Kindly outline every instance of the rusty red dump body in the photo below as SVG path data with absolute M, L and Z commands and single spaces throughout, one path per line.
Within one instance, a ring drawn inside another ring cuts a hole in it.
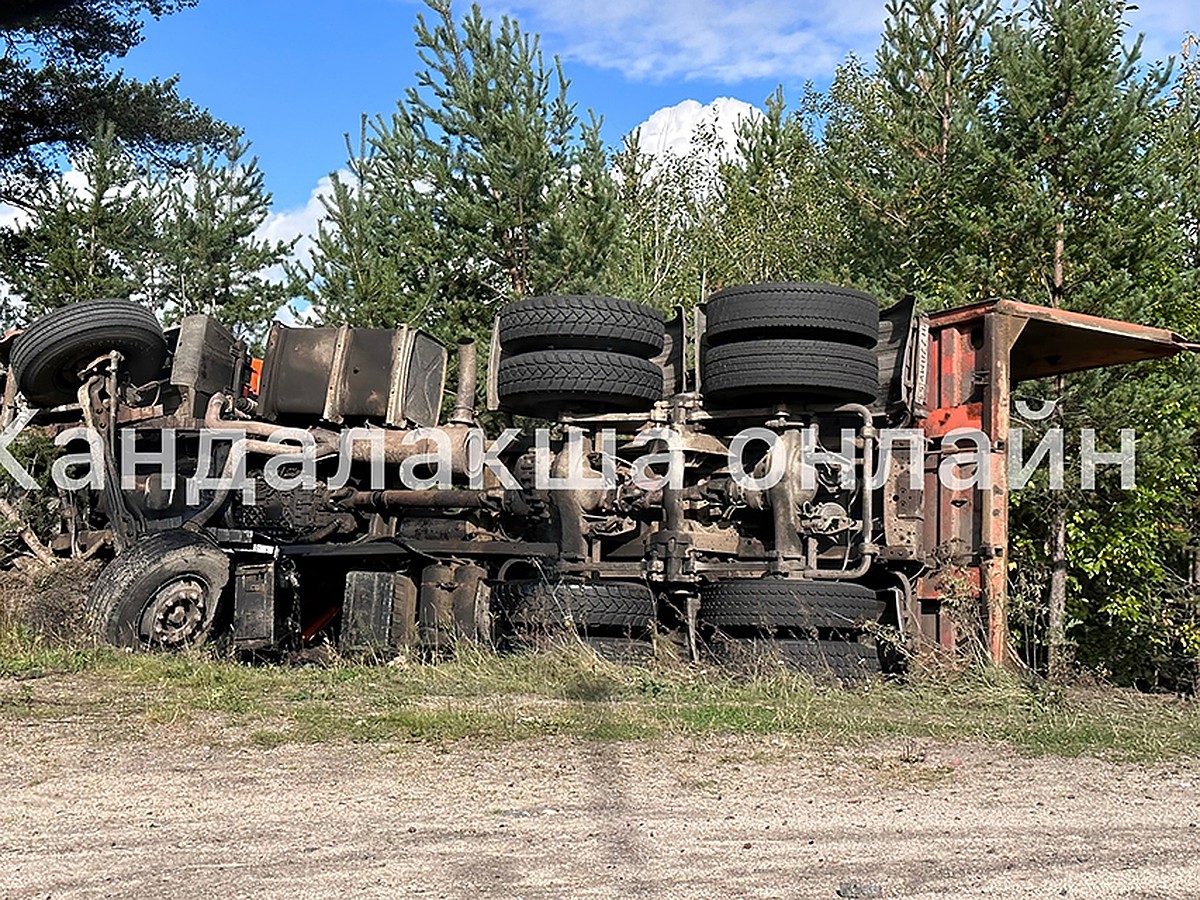
M 953 649 L 956 639 L 954 624 L 941 610 L 941 600 L 948 590 L 966 588 L 982 597 L 986 613 L 988 646 L 993 660 L 1002 663 L 1010 658 L 1007 616 L 1008 462 L 1012 389 L 1019 382 L 1096 368 L 1167 357 L 1198 349 L 1196 344 L 1167 330 L 1008 300 L 998 300 L 931 314 L 927 318 L 928 337 L 926 389 L 918 416 L 928 441 L 925 540 L 947 563 L 917 580 L 914 612 L 924 639 Z M 941 438 L 954 428 L 978 428 L 988 436 L 992 449 L 990 491 L 952 491 L 936 483 Z

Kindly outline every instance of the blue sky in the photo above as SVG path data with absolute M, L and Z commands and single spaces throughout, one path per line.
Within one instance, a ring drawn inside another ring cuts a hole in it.
M 267 178 L 278 211 L 303 207 L 322 177 L 345 162 L 343 132 L 357 132 L 360 113 L 390 112 L 420 66 L 413 47 L 413 23 L 424 6 L 412 0 L 200 0 L 198 6 L 146 25 L 144 42 L 123 61 L 126 72 L 139 77 L 180 75 L 180 92 L 245 130 Z M 491 18 L 512 13 L 526 30 L 541 33 L 543 51 L 561 56 L 580 110 L 591 108 L 605 117 L 605 140 L 613 145 L 657 110 L 691 98 L 705 104 L 717 97 L 733 97 L 758 105 L 780 82 L 794 99 L 807 79 L 826 84 L 838 62 L 851 50 L 869 58 L 874 52 L 884 15 L 882 0 L 812 0 L 806 3 L 759 0 L 737 3 L 714 0 L 604 0 L 580 3 L 557 0 L 486 0 L 480 4 Z M 1148 56 L 1176 52 L 1185 30 L 1200 30 L 1200 14 L 1176 0 L 1146 0 L 1128 16 L 1133 28 L 1146 31 Z M 460 16 L 470 5 L 455 3 Z
M 336 4 L 302 0 L 201 0 L 198 6 L 146 25 L 144 42 L 123 61 L 126 71 L 141 78 L 179 73 L 181 92 L 247 132 L 279 207 L 303 204 L 320 176 L 339 166 L 345 159 L 343 133 L 357 132 L 360 113 L 390 112 L 420 66 L 413 44 L 413 24 L 423 5 L 399 0 L 349 0 Z M 625 39 L 603 40 L 603 29 L 575 29 L 555 14 L 555 4 L 534 4 L 526 8 L 485 4 L 484 9 L 492 17 L 511 11 L 527 29 L 545 30 L 542 50 L 561 55 L 581 114 L 591 107 L 605 119 L 605 141 L 614 144 L 658 109 L 692 97 L 705 103 L 718 96 L 735 96 L 759 105 L 781 80 L 798 92 L 804 81 L 796 73 L 807 68 L 815 78 L 829 75 L 841 51 L 807 65 L 779 65 L 763 57 L 764 47 L 750 53 L 719 55 L 725 74 L 715 78 L 686 58 L 668 58 L 669 42 L 658 41 L 656 54 L 632 52 L 635 45 Z M 629 27 L 645 34 L 645 14 L 632 15 Z M 865 46 L 872 47 L 877 26 L 871 25 Z M 755 65 L 775 71 L 755 78 Z M 630 77 L 621 73 L 637 67 L 651 67 Z M 575 4 L 561 3 L 558 8 L 569 12 Z

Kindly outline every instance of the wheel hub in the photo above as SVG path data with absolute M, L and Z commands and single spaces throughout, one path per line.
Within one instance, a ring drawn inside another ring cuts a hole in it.
M 207 585 L 196 577 L 185 577 L 174 581 L 160 589 L 155 595 L 142 617 L 141 630 L 143 638 L 152 644 L 175 648 L 188 646 L 201 636 L 207 623 L 208 597 Z

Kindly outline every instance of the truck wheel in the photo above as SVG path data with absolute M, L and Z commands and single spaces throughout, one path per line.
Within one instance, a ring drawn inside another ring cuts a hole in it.
M 89 615 L 95 634 L 100 640 L 118 647 L 141 648 L 184 649 L 201 645 L 210 634 L 217 613 L 222 591 L 229 578 L 230 560 L 215 544 L 202 536 L 181 530 L 173 530 L 149 535 L 111 561 L 100 574 L 91 592 Z
M 870 348 L 874 346 L 878 338 L 879 304 L 871 295 L 852 289 L 823 284 L 801 283 L 767 283 L 726 288 L 709 297 L 705 310 L 707 340 L 714 346 L 767 335 L 774 337 L 816 338 Z
M 650 359 L 662 351 L 664 343 L 664 318 L 659 312 L 643 304 L 605 296 L 561 295 L 534 297 L 508 304 L 499 314 L 499 340 L 504 352 L 514 354 L 543 349 L 575 349 L 606 350 Z
M 876 647 L 853 640 L 826 640 L 768 639 L 745 640 L 725 639 L 713 644 L 713 655 L 722 663 L 738 666 L 778 665 L 791 670 L 804 672 L 817 677 L 831 677 L 844 684 L 861 683 L 881 674 L 881 667 Z
M 623 635 L 647 634 L 656 618 L 655 600 L 647 585 L 631 582 L 600 582 L 582 583 L 534 581 L 502 584 L 494 588 L 493 598 L 498 605 L 500 620 L 513 631 L 519 633 L 555 631 L 572 625 L 580 634 Z
M 498 374 L 498 393 L 502 408 L 517 414 L 553 419 L 565 412 L 588 414 L 623 411 L 645 411 L 664 395 L 663 370 L 653 362 L 637 357 L 612 351 L 576 350 L 546 350 L 501 357 Z
M 11 355 L 11 368 L 19 388 L 31 405 L 44 408 L 75 402 L 80 384 L 79 369 L 98 357 L 116 349 L 124 356 L 126 369 L 135 384 L 142 385 L 160 378 L 167 350 L 161 327 L 150 310 L 133 301 L 117 299 L 101 299 L 80 302 L 50 312 L 35 320 L 16 338 Z
M 585 640 L 588 647 L 599 657 L 608 662 L 626 665 L 645 665 L 654 661 L 655 651 L 653 642 L 649 640 L 639 640 L 634 638 L 589 636 Z
M 856 583 L 818 580 L 798 580 L 766 577 L 755 579 L 738 579 L 722 581 L 704 587 L 701 592 L 700 621 L 716 628 L 746 628 L 769 632 L 779 629 L 859 629 L 864 622 L 877 620 L 884 607 L 873 590 Z
M 763 339 L 703 348 L 701 366 L 702 390 L 706 398 L 722 405 L 739 402 L 762 405 L 764 401 L 799 398 L 812 402 L 874 402 L 879 388 L 878 362 L 872 349 L 834 342 L 800 339 Z

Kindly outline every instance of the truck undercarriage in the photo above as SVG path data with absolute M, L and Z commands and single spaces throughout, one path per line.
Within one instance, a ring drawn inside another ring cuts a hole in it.
M 993 657 L 1003 662 L 1008 390 L 1014 379 L 1167 355 L 1192 346 L 1167 332 L 1003 302 L 923 317 L 909 300 L 882 312 L 867 294 L 822 284 L 768 284 L 725 289 L 688 317 L 613 298 L 567 296 L 523 299 L 500 310 L 488 354 L 486 414 L 476 411 L 478 376 L 474 343 L 458 344 L 454 400 L 443 398 L 449 353 L 438 341 L 414 329 L 296 328 L 274 324 L 260 365 L 216 319 L 194 315 L 164 333 L 150 312 L 129 301 L 94 300 L 51 312 L 6 343 L 5 427 L 34 427 L 57 444 L 54 478 L 61 513 L 49 546 L 59 555 L 112 555 L 92 593 L 90 617 L 98 637 L 119 646 L 181 648 L 221 639 L 240 652 L 278 654 L 330 642 L 346 653 L 445 655 L 464 641 L 512 650 L 577 636 L 608 654 L 649 654 L 654 641 L 672 643 L 687 657 L 770 658 L 845 678 L 899 668 L 907 653 L 935 646 L 951 649 L 963 637 L 941 603 L 951 581 L 981 608 Z M 1074 351 L 1060 342 L 1088 335 Z M 947 460 L 958 480 L 946 489 Z M 1001 479 L 983 485 L 981 468 Z M 957 442 L 972 436 L 973 455 Z

